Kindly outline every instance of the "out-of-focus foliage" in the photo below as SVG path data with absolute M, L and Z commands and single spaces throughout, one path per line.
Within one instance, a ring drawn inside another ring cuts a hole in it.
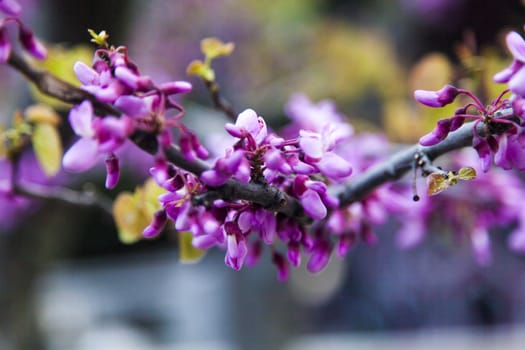
M 456 173 L 449 171 L 446 175 L 438 173 L 434 173 L 430 174 L 427 178 L 428 191 L 428 195 L 435 195 L 440 193 L 448 188 L 457 184 L 459 180 L 472 180 L 476 178 L 476 170 L 471 167 L 463 167 Z
M 76 61 L 81 61 L 89 65 L 93 56 L 93 51 L 88 45 L 80 45 L 70 48 L 66 48 L 60 45 L 48 46 L 48 57 L 43 61 L 36 61 L 32 62 L 37 66 L 48 71 L 54 75 L 68 82 L 75 86 L 81 86 L 72 68 Z M 33 86 L 31 86 L 31 91 L 36 101 L 50 106 L 58 110 L 68 110 L 71 106 L 56 99 L 45 95 L 40 92 Z
M 0 127 L 0 157 L 13 160 L 17 159 L 27 146 L 31 143 L 39 164 L 46 176 L 50 177 L 56 175 L 60 169 L 63 150 L 59 133 L 57 129 L 61 119 L 51 107 L 43 105 L 34 105 L 27 108 L 23 114 L 19 111 L 15 112 L 13 116 L 12 125 L 10 128 Z
M 116 199 L 113 206 L 113 214 L 117 227 L 119 235 L 119 239 L 124 243 L 129 244 L 134 243 L 143 238 L 142 233 L 144 229 L 152 221 L 154 213 L 161 207 L 157 197 L 166 191 L 157 185 L 154 180 L 149 178 L 143 186 L 138 186 L 133 193 L 125 191 L 120 193 Z
M 205 255 L 206 251 L 195 248 L 192 243 L 193 235 L 189 232 L 177 232 L 178 239 L 179 255 L 179 261 L 183 263 L 195 263 L 201 260 L 204 255 Z
M 33 124 L 32 137 L 33 148 L 39 163 L 47 176 L 52 176 L 58 173 L 61 167 L 63 151 L 60 135 L 57 128 L 61 120 L 60 116 L 50 107 L 46 105 L 35 105 L 27 108 L 25 112 L 26 118 L 29 122 Z
M 219 39 L 215 38 L 206 38 L 201 41 L 201 50 L 205 57 L 204 61 L 198 60 L 194 60 L 187 66 L 187 75 L 195 75 L 208 82 L 213 82 L 215 79 L 215 73 L 211 66 L 212 61 L 216 58 L 231 55 L 234 49 L 234 43 L 231 42 L 225 43 Z

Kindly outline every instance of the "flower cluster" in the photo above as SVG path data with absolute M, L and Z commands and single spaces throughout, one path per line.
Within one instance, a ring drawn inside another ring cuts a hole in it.
M 22 8 L 16 0 L 2 0 L 0 3 L 0 12 L 7 16 L 0 20 L 0 63 L 5 63 L 9 59 L 12 48 L 12 44 L 9 37 L 8 28 L 9 23 L 14 23 L 18 28 L 18 38 L 21 45 L 29 54 L 38 59 L 43 59 L 46 57 L 47 51 L 43 45 L 36 39 L 31 29 L 22 22 L 19 17 L 22 11 Z
M 525 170 L 525 164 L 525 132 L 525 40 L 515 32 L 507 34 L 506 43 L 514 58 L 512 64 L 507 68 L 494 76 L 494 80 L 499 83 L 508 83 L 509 89 L 502 92 L 496 99 L 486 106 L 470 91 L 448 85 L 438 91 L 430 91 L 418 90 L 413 94 L 417 101 L 431 107 L 442 107 L 453 102 L 457 96 L 462 95 L 469 97 L 471 101 L 462 107 L 457 109 L 453 117 L 440 120 L 434 130 L 420 139 L 420 144 L 424 146 L 434 145 L 444 140 L 448 134 L 462 126 L 465 120 L 474 120 L 473 133 L 473 146 L 479 156 L 481 163 L 481 168 L 485 173 L 490 168 L 493 158 L 495 164 L 507 170 L 512 169 Z M 480 133 L 478 126 L 482 122 L 485 126 L 484 132 Z M 509 98 L 504 97 L 509 91 L 513 94 Z
M 157 138 L 160 145 L 158 157 L 162 158 L 162 148 L 171 146 L 172 140 L 171 127 L 177 127 L 180 131 L 180 146 L 188 159 L 207 158 L 207 152 L 201 145 L 194 133 L 187 129 L 179 120 L 183 115 L 183 108 L 170 99 L 173 95 L 190 91 L 192 86 L 184 81 L 173 81 L 156 86 L 148 76 L 141 75 L 136 65 L 130 60 L 125 47 L 104 47 L 95 52 L 92 67 L 78 61 L 74 66 L 74 71 L 81 84 L 81 88 L 90 93 L 100 102 L 109 104 L 123 114 L 119 116 L 109 115 L 102 117 L 96 115 L 92 102 L 86 100 L 72 109 L 69 115 L 70 124 L 77 135 L 81 137 L 66 153 L 63 160 L 64 168 L 69 171 L 80 172 L 87 170 L 96 164 L 100 155 L 104 155 L 107 172 L 106 187 L 113 188 L 117 183 L 119 176 L 119 163 L 117 152 L 128 138 L 139 131 L 150 134 Z
M 235 123 L 226 123 L 225 130 L 234 138 L 233 145 L 217 158 L 211 168 L 197 177 L 183 171 L 164 161 L 159 161 L 151 170 L 152 177 L 168 192 L 159 198 L 163 209 L 157 212 L 152 222 L 143 232 L 144 237 L 153 237 L 161 232 L 168 221 L 174 221 L 176 231 L 189 232 L 193 235 L 193 245 L 201 250 L 217 246 L 226 250 L 225 263 L 238 271 L 244 264 L 251 265 L 258 261 L 265 247 L 269 249 L 280 280 L 288 278 L 290 266 L 299 267 L 303 258 L 307 258 L 306 268 L 311 272 L 319 272 L 327 265 L 333 253 L 342 258 L 358 240 L 370 245 L 376 242 L 374 227 L 384 224 L 391 212 L 410 219 L 415 212 L 408 209 L 412 197 L 391 186 L 380 187 L 362 200 L 345 207 L 340 207 L 339 199 L 330 192 L 330 187 L 348 182 L 352 172 L 361 173 L 383 159 L 388 145 L 383 137 L 370 134 L 354 135 L 352 127 L 336 111 L 333 105 L 325 100 L 315 105 L 302 95 L 296 95 L 288 102 L 287 112 L 293 121 L 284 131 L 285 139 L 270 131 L 264 119 L 251 109 L 241 112 Z M 245 184 L 249 182 L 275 187 L 300 202 L 309 220 L 303 221 L 271 211 L 251 202 L 240 200 L 229 202 L 212 197 L 214 188 L 222 185 L 232 179 Z M 210 199 L 202 201 L 208 194 Z

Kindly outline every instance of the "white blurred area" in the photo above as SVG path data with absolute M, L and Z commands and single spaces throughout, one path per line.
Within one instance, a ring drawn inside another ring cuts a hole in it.
M 282 349 L 289 350 L 344 350 L 348 349 L 371 350 L 387 349 L 392 350 L 507 350 L 521 350 L 525 348 L 525 329 L 521 326 L 516 328 L 504 328 L 487 330 L 483 329 L 461 328 L 407 332 L 372 334 L 334 334 L 306 336 L 296 339 Z
M 231 302 L 225 293 L 229 280 L 225 269 L 216 264 L 192 265 L 180 265 L 173 254 L 157 254 L 134 257 L 120 258 L 95 259 L 88 262 L 57 266 L 41 278 L 38 289 L 37 304 L 38 321 L 49 349 L 60 350 L 113 350 L 124 349 L 128 350 L 193 349 L 216 350 L 237 349 L 232 343 L 232 326 L 223 318 L 232 312 Z
M 297 301 L 304 306 L 319 303 L 331 294 L 327 290 L 338 290 L 338 276 L 346 268 L 339 260 L 333 260 L 323 277 L 305 282 L 301 271 L 296 271 L 289 282 L 276 291 L 272 267 L 267 266 L 256 272 L 260 275 L 254 279 L 254 273 L 233 272 L 217 262 L 218 256 L 208 257 L 198 265 L 180 265 L 173 253 L 158 253 L 121 258 L 117 257 L 92 259 L 83 262 L 65 263 L 55 266 L 39 280 L 36 299 L 39 325 L 47 342 L 46 348 L 53 350 L 169 350 L 235 350 L 239 349 L 328 350 L 358 349 L 431 350 L 516 350 L 525 348 L 525 330 L 524 326 L 480 328 L 455 327 L 396 332 L 325 332 L 306 328 L 308 314 L 297 308 Z M 283 294 L 288 294 L 293 302 L 283 300 Z M 305 318 L 301 327 L 300 317 Z M 317 286 L 309 292 L 309 286 Z

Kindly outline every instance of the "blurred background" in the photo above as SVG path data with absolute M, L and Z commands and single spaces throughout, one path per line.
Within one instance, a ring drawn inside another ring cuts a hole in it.
M 112 218 L 100 208 L 76 207 L 58 202 L 21 203 L 16 207 L 0 200 L 0 349 L 54 349 L 61 350 L 108 349 L 344 349 L 354 346 L 360 349 L 438 349 L 521 349 L 525 341 L 525 259 L 507 250 L 503 238 L 493 237 L 494 262 L 487 267 L 477 266 L 467 245 L 454 245 L 430 234 L 422 244 L 407 252 L 396 247 L 391 223 L 377 229 L 379 244 L 355 247 L 344 261 L 334 258 L 323 273 L 313 276 L 302 269 L 294 270 L 288 283 L 278 283 L 268 253 L 257 266 L 234 272 L 223 264 L 224 252 L 214 250 L 195 266 L 178 263 L 176 241 L 169 233 L 156 240 L 127 245 L 120 243 Z M 200 57 L 199 40 L 212 35 L 237 44 L 232 56 L 215 62 L 219 85 L 237 110 L 252 107 L 276 128 L 285 124 L 284 104 L 296 92 L 304 93 L 313 101 L 332 99 L 358 131 L 385 131 L 394 142 L 412 143 L 429 130 L 440 115 L 415 105 L 411 98 L 414 88 L 437 89 L 447 82 L 460 82 L 487 98 L 497 93 L 490 76 L 511 62 L 504 45 L 504 34 L 511 29 L 521 32 L 525 21 L 525 2 L 518 0 L 483 1 L 467 0 L 417 0 L 373 1 L 283 0 L 278 2 L 218 0 L 85 1 L 49 0 L 20 0 L 24 7 L 23 17 L 46 43 L 61 44 L 50 49 L 58 60 L 43 65 L 73 79 L 70 68 L 78 56 L 89 64 L 92 53 L 86 28 L 109 31 L 111 44 L 125 45 L 142 72 L 159 83 L 170 80 L 190 80 L 196 89 L 182 101 L 187 108 L 186 119 L 204 137 L 222 128 L 225 119 L 212 108 L 203 84 L 184 73 L 189 61 Z M 115 191 L 103 192 L 103 169 L 95 169 L 80 178 L 61 173 L 52 181 L 80 189 L 88 187 L 112 197 L 122 190 L 132 190 L 144 180 L 150 160 L 131 149 L 132 159 Z M 27 106 L 34 98 L 23 79 L 2 66 L 0 84 L 1 121 L 7 122 L 14 110 Z M 31 155 L 26 155 L 24 173 L 30 178 L 42 177 Z M 72 141 L 71 132 L 63 125 L 64 139 Z

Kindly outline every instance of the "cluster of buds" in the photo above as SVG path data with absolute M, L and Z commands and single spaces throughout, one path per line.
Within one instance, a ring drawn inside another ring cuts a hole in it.
M 194 154 L 201 158 L 207 158 L 207 152 L 200 144 L 195 135 L 179 122 L 183 114 L 183 108 L 170 99 L 172 95 L 189 92 L 192 85 L 184 81 L 173 81 L 156 86 L 148 76 L 141 75 L 136 65 L 130 60 L 125 47 L 110 47 L 107 43 L 107 35 L 103 32 L 96 34 L 90 31 L 96 43 L 104 47 L 95 51 L 92 67 L 78 61 L 74 66 L 74 70 L 81 83 L 81 88 L 92 94 L 100 102 L 109 104 L 123 114 L 117 117 L 109 115 L 102 117 L 96 115 L 91 101 L 87 100 L 72 108 L 69 116 L 70 124 L 77 135 L 81 137 L 65 154 L 63 164 L 66 170 L 77 172 L 85 171 L 96 164 L 100 156 L 104 154 L 107 172 L 106 187 L 113 188 L 117 183 L 119 176 L 119 161 L 116 153 L 130 136 L 138 132 L 143 132 L 156 135 L 160 146 L 170 146 L 172 142 L 171 127 L 177 127 L 181 130 L 180 144 L 188 158 L 194 159 Z M 173 109 L 175 114 L 171 115 Z

